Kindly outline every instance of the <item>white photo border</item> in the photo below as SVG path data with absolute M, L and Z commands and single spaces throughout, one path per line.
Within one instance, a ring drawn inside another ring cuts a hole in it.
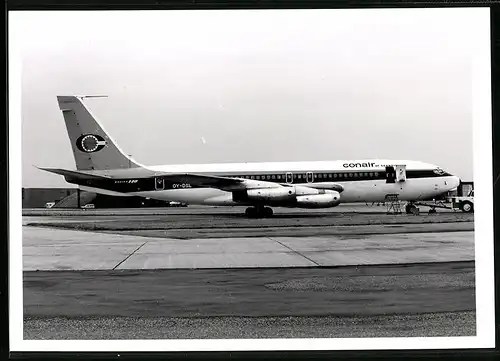
M 491 348 L 495 347 L 494 271 L 493 224 L 492 122 L 491 101 L 490 8 L 469 8 L 424 9 L 428 11 L 442 11 L 444 16 L 449 11 L 467 11 L 468 15 L 480 17 L 479 27 L 474 30 L 479 36 L 475 44 L 476 48 L 473 66 L 473 132 L 475 199 L 475 235 L 477 335 L 473 337 L 379 338 L 300 339 L 257 339 L 171 340 L 23 340 L 22 210 L 21 197 L 22 176 L 21 129 L 21 97 L 22 51 L 19 36 L 22 25 L 23 12 L 9 12 L 9 216 L 9 324 L 11 352 L 42 351 L 90 351 L 99 352 L 156 351 L 160 352 L 181 351 L 214 351 L 331 350 L 383 350 Z M 352 11 L 413 11 L 416 9 L 357 9 Z M 344 9 L 326 10 L 317 11 L 345 11 Z M 270 11 L 287 11 L 283 10 L 265 10 Z

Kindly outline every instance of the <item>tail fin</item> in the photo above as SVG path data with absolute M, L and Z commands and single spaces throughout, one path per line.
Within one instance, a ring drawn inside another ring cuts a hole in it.
M 63 115 L 70 140 L 76 164 L 77 170 L 102 170 L 144 167 L 135 162 L 122 151 L 93 116 L 79 97 L 73 96 L 57 96 L 58 103 Z

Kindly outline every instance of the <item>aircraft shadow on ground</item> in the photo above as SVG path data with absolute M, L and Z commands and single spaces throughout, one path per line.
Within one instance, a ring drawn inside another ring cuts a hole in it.
M 311 213 L 275 213 L 268 219 L 282 219 L 305 218 L 342 218 L 354 216 L 359 215 L 386 215 L 386 212 L 358 212 L 318 213 L 315 212 Z M 233 218 L 256 219 L 267 219 L 265 218 L 250 218 L 243 213 L 211 213 L 209 214 L 199 214 L 199 216 L 205 217 L 218 217 Z

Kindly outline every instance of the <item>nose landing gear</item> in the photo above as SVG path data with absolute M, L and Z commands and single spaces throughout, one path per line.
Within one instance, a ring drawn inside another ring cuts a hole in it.
M 412 203 L 408 203 L 405 208 L 406 213 L 409 214 L 419 214 L 419 209 L 416 205 Z
M 269 207 L 250 207 L 246 209 L 245 214 L 247 217 L 252 218 L 268 218 L 272 217 L 273 213 L 273 210 Z

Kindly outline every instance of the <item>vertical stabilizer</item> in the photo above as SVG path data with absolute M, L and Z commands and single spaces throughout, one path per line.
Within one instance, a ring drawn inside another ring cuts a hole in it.
M 73 96 L 57 96 L 58 103 L 63 115 L 70 140 L 76 164 L 77 170 L 97 170 L 122 169 L 143 167 L 134 161 L 121 150 L 116 143 L 107 133 L 87 108 L 79 97 Z

